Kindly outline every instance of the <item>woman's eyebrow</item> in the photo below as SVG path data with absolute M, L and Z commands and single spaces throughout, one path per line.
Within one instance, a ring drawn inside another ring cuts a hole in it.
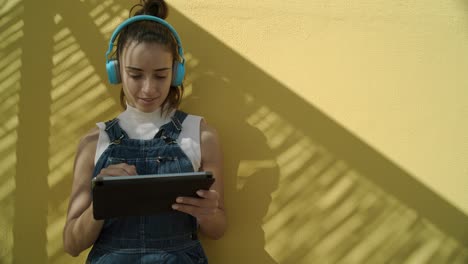
M 140 71 L 144 71 L 141 69 L 136 67 L 130 66 L 126 66 L 125 68 L 129 70 Z M 168 67 L 167 67 L 162 68 L 155 69 L 152 71 L 163 71 L 172 69 Z

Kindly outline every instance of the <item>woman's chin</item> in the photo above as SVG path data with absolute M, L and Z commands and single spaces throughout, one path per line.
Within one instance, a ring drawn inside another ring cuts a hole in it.
M 160 107 L 161 106 L 154 104 L 156 105 L 142 105 L 138 104 L 136 108 L 140 111 L 142 112 L 149 113 L 153 112 L 159 109 Z
M 138 100 L 138 102 L 136 104 L 136 108 L 141 111 L 144 112 L 153 112 L 160 108 L 160 104 L 159 103 L 157 99 L 150 101 L 142 100 Z

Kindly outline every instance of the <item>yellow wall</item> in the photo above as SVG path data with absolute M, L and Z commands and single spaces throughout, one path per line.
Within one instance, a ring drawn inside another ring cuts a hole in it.
M 181 35 L 186 52 L 188 77 L 183 109 L 206 117 L 220 131 L 226 159 L 226 202 L 230 228 L 221 241 L 202 240 L 213 263 L 379 263 L 387 261 L 398 263 L 466 263 L 468 259 L 468 174 L 468 127 L 462 119 L 468 112 L 465 72 L 468 68 L 468 5 L 461 1 L 304 1 L 187 1 L 173 0 L 170 19 Z M 74 152 L 79 138 L 97 122 L 109 119 L 118 113 L 117 89 L 107 84 L 104 69 L 104 55 L 110 33 L 128 15 L 128 1 L 118 0 L 49 1 L 9 0 L 0 2 L 0 121 L 0 263 L 83 263 L 86 253 L 74 259 L 63 253 L 61 236 L 70 192 Z
M 464 121 L 468 113 L 468 79 L 465 75 L 468 71 L 468 4 L 463 1 L 418 0 L 414 1 L 332 1 L 326 0 L 304 1 L 222 1 L 190 1 L 176 0 L 170 2 L 183 14 L 231 48 L 296 93 L 302 98 L 320 109 L 347 129 L 430 187 L 468 214 L 468 161 L 468 127 Z

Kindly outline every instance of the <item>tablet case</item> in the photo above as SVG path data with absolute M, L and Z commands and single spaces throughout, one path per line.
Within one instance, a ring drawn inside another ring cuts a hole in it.
M 182 196 L 197 197 L 196 191 L 202 189 L 208 190 L 214 181 L 211 172 L 195 172 L 191 173 L 166 174 L 148 175 L 122 176 L 101 176 L 93 178 L 92 183 L 93 205 L 93 210 L 94 218 L 97 220 L 115 217 L 131 216 L 152 215 L 166 211 L 172 211 L 171 205 L 175 203 L 176 198 Z

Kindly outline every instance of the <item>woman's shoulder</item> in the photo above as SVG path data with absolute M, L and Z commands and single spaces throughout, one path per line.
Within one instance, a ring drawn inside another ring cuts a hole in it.
M 189 122 L 196 123 L 201 121 L 199 120 L 203 120 L 203 117 L 201 116 L 196 115 L 184 112 L 182 112 L 186 114 L 186 115 L 183 122 Z
M 187 131 L 198 132 L 195 134 L 199 135 L 201 142 L 208 142 L 217 141 L 218 139 L 218 135 L 217 131 L 214 126 L 208 123 L 204 117 L 187 113 L 187 115 L 182 125 Z
M 218 133 L 215 127 L 209 124 L 208 123 L 205 119 L 202 118 L 200 122 L 200 129 L 201 137 L 201 141 L 205 143 L 218 143 Z
M 100 130 L 98 127 L 94 127 L 81 137 L 78 148 L 79 148 L 80 152 L 84 151 L 88 153 L 93 152 L 95 151 L 99 136 Z
M 100 129 L 97 125 L 96 127 L 91 128 L 89 131 L 82 136 L 81 141 L 88 142 L 94 141 L 97 140 L 99 135 Z
M 200 124 L 201 155 L 202 159 L 202 167 L 209 170 L 210 166 L 217 166 L 222 163 L 222 153 L 220 140 L 216 128 L 208 123 L 206 120 L 202 120 Z
M 200 123 L 200 122 L 203 118 L 203 117 L 185 112 L 186 111 L 176 110 L 178 111 L 173 113 L 175 114 L 172 116 L 177 116 L 177 118 L 182 121 L 182 125 L 184 129 L 197 130 L 199 131 Z M 181 120 L 180 117 L 184 118 Z

